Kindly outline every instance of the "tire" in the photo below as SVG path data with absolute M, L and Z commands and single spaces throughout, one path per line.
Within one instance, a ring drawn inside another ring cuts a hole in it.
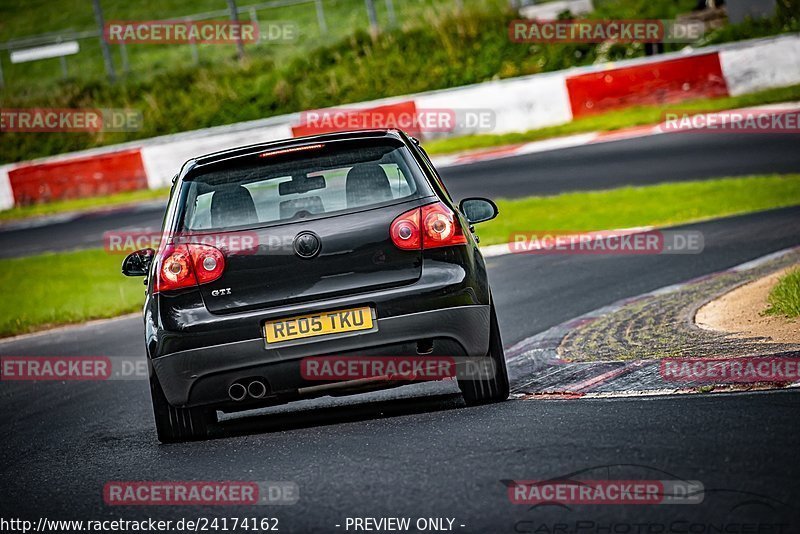
M 173 443 L 206 439 L 209 433 L 210 426 L 216 423 L 216 411 L 205 408 L 181 408 L 172 406 L 166 399 L 157 377 L 151 368 L 150 377 L 150 386 L 155 423 L 158 440 L 163 443 Z
M 490 330 L 489 351 L 487 355 L 494 363 L 495 373 L 492 378 L 485 380 L 458 380 L 458 386 L 467 405 L 479 405 L 507 400 L 509 393 L 509 382 L 504 352 L 494 305 L 492 304 L 490 310 Z

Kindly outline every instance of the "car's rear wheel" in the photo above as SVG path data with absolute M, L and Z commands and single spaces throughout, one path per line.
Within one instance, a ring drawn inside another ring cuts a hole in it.
M 491 358 L 494 364 L 494 376 L 485 380 L 459 380 L 458 384 L 467 405 L 476 405 L 502 401 L 507 399 L 509 395 L 509 382 L 504 352 L 494 305 L 490 306 L 490 331 L 489 350 L 487 357 Z
M 205 408 L 182 408 L 172 406 L 167 400 L 155 374 L 151 369 L 150 376 L 150 385 L 154 415 L 158 440 L 163 443 L 171 443 L 204 439 L 208 437 L 209 427 L 216 422 L 216 411 Z

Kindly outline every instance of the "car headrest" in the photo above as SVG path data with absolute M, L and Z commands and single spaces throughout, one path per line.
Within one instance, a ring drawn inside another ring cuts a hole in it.
M 258 217 L 254 201 L 249 191 L 245 188 L 241 186 L 235 186 L 233 187 L 217 189 L 212 195 L 210 210 L 212 226 L 215 228 L 221 228 L 253 224 L 258 222 Z
M 352 167 L 348 173 L 346 179 L 346 198 L 348 208 L 382 202 L 389 200 L 393 198 L 389 181 L 384 169 L 378 164 L 362 163 Z
M 304 211 L 311 214 L 324 213 L 324 206 L 320 196 L 309 196 L 280 202 L 280 219 L 290 219 L 299 213 Z

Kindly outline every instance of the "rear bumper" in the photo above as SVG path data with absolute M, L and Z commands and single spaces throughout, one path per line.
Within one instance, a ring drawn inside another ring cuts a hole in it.
M 417 341 L 428 340 L 433 341 L 433 349 L 429 354 L 449 356 L 482 356 L 487 354 L 489 345 L 489 304 L 476 304 L 441 308 L 381 318 L 377 318 L 377 329 L 360 333 L 343 334 L 320 338 L 311 338 L 300 343 L 269 348 L 263 338 L 231 342 L 176 352 L 152 359 L 152 364 L 167 399 L 173 406 L 190 406 L 213 405 L 223 408 L 231 403 L 226 392 L 232 383 L 250 377 L 266 377 L 270 388 L 272 401 L 297 397 L 299 389 L 322 383 L 303 381 L 300 372 L 300 359 L 309 356 L 340 355 L 417 355 Z M 230 408 L 241 409 L 238 405 Z

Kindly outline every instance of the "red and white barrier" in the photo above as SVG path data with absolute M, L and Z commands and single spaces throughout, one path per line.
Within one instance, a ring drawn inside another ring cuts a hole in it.
M 492 132 L 483 132 L 478 129 L 458 128 L 446 134 L 449 136 L 458 136 L 479 133 L 505 133 L 528 130 L 570 122 L 573 118 L 565 82 L 566 76 L 563 71 L 502 80 L 417 95 L 415 100 L 419 109 L 491 109 L 495 116 L 495 124 Z
M 772 88 L 788 86 L 800 82 L 800 36 L 793 35 L 771 40 L 757 42 L 752 46 L 741 45 L 720 50 L 719 54 L 721 67 L 730 95 L 735 96 Z
M 0 168 L 0 210 L 6 210 L 11 208 L 15 205 L 13 192 L 11 186 L 8 173 L 9 169 L 13 166 L 9 165 L 2 165 Z
M 566 83 L 572 109 L 573 117 L 577 118 L 623 108 L 641 105 L 652 105 L 676 102 L 691 99 L 728 96 L 728 89 L 722 72 L 718 52 L 674 58 L 664 61 L 620 67 L 613 66 L 607 69 L 568 77 Z
M 364 114 L 422 113 L 426 110 L 490 110 L 495 118 L 491 132 L 479 131 L 468 125 L 460 125 L 446 132 L 411 132 L 426 137 L 458 136 L 477 133 L 510 133 L 566 123 L 573 119 L 627 106 L 678 102 L 689 99 L 743 94 L 800 83 L 800 34 L 791 34 L 773 38 L 748 41 L 721 46 L 495 81 L 455 88 L 346 105 L 347 113 Z M 336 129 L 309 122 L 307 114 L 295 113 L 251 122 L 181 133 L 113 147 L 108 147 L 4 166 L 0 166 L 0 210 L 16 205 L 58 199 L 103 194 L 140 188 L 166 187 L 185 161 L 198 155 L 240 146 Z
M 139 148 L 134 148 L 95 155 L 62 159 L 20 166 L 8 170 L 8 177 L 16 202 L 23 205 L 40 202 L 106 195 L 114 193 L 144 189 L 149 187 Z

